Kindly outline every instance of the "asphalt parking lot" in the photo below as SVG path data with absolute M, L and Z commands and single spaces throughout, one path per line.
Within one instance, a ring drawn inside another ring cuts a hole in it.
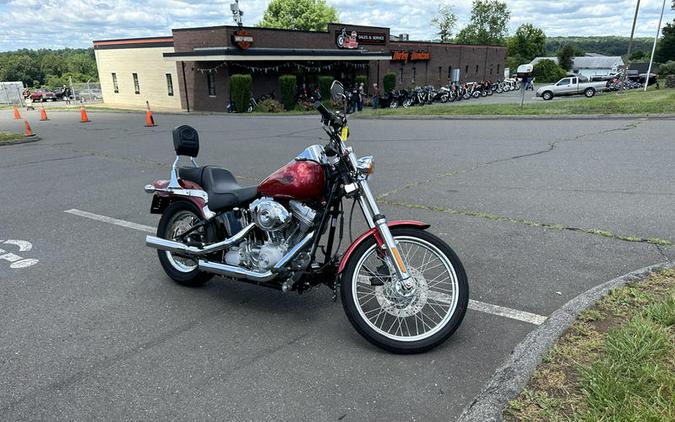
M 30 119 L 34 130 L 44 138 L 37 143 L 0 147 L 0 250 L 13 255 L 0 258 L 0 420 L 314 420 L 454 421 L 517 343 L 544 318 L 581 292 L 631 270 L 675 258 L 675 175 L 673 171 L 675 120 L 624 119 L 620 120 L 352 120 L 352 144 L 360 155 L 375 154 L 377 164 L 372 186 L 389 218 L 424 220 L 457 251 L 467 270 L 473 303 L 461 327 L 449 341 L 426 355 L 393 356 L 370 345 L 354 331 L 328 289 L 323 288 L 298 296 L 215 278 L 202 289 L 180 288 L 164 275 L 154 251 L 144 247 L 144 237 L 159 219 L 149 213 L 150 199 L 142 187 L 154 179 L 167 177 L 173 154 L 170 131 L 177 124 L 190 124 L 200 131 L 202 148 L 198 162 L 225 166 L 239 176 L 242 184 L 254 184 L 310 145 L 325 140 L 317 117 L 155 115 L 159 127 L 145 128 L 142 114 L 90 112 L 91 124 L 80 124 L 78 113 L 52 112 L 49 122 L 38 122 L 37 111 Z M 0 130 L 20 130 L 22 122 L 11 121 L 11 111 L 1 110 Z

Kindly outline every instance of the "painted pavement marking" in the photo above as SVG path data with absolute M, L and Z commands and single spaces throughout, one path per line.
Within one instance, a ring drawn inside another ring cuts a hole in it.
M 535 325 L 540 325 L 548 318 L 540 315 L 487 303 L 474 300 L 470 300 L 468 305 L 469 309 L 480 312 L 494 315 L 524 322 Z M 65 210 L 66 213 L 118 226 L 149 233 L 155 233 L 156 229 L 152 227 L 114 218 L 76 209 Z

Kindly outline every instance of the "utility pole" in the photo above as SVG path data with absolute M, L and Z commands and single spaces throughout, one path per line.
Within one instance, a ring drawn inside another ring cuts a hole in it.
M 625 82 L 630 65 L 630 59 L 636 24 L 639 12 L 640 4 L 640 0 L 637 0 L 637 3 L 634 16 L 631 33 L 627 54 L 627 62 L 624 68 L 623 82 L 619 92 L 622 92 L 624 89 Z
M 645 93 L 648 86 L 652 68 L 656 46 L 659 34 L 661 30 L 662 19 L 665 11 L 666 0 L 663 0 L 662 10 L 661 12 L 659 21 L 655 37 L 648 70 L 646 77 L 644 89 Z

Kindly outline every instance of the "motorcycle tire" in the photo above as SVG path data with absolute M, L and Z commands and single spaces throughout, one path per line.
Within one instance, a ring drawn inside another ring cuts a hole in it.
M 474 98 L 479 98 L 481 95 L 481 93 L 477 91 L 473 93 L 472 96 Z
M 395 109 L 398 108 L 398 102 L 396 101 L 392 101 L 389 106 L 391 109 Z
M 447 103 L 449 100 L 449 96 L 447 95 L 441 95 L 440 100 L 441 103 Z
M 189 287 L 200 287 L 212 278 L 213 274 L 206 273 L 199 270 L 195 261 L 185 258 L 175 256 L 170 252 L 161 250 L 157 250 L 159 260 L 164 270 L 169 277 L 177 283 Z M 176 201 L 165 210 L 160 220 L 157 230 L 157 236 L 164 239 L 175 240 L 174 232 L 176 224 L 179 224 L 181 219 L 189 219 L 196 222 L 201 220 L 200 211 L 195 205 L 187 201 Z M 204 241 L 211 242 L 215 241 L 216 235 L 208 224 L 201 235 Z
M 344 310 L 353 327 L 369 342 L 390 352 L 404 354 L 422 353 L 439 345 L 449 338 L 461 324 L 467 309 L 469 297 L 469 288 L 466 274 L 458 257 L 446 243 L 434 235 L 421 229 L 400 227 L 390 229 L 402 252 L 411 256 L 407 266 L 413 277 L 415 288 L 414 293 L 407 297 L 401 296 L 392 283 L 388 268 L 383 262 L 375 274 L 366 267 L 366 262 L 376 265 L 383 260 L 378 257 L 378 245 L 373 235 L 357 247 L 350 258 L 341 279 L 341 298 Z M 430 267 L 432 261 L 425 264 L 414 260 L 419 254 L 413 254 L 412 248 L 423 249 L 425 259 L 429 251 L 432 260 L 437 258 L 438 264 Z M 448 278 L 435 283 L 431 286 L 425 280 L 436 272 L 429 273 L 431 268 L 442 271 L 438 277 L 447 272 Z M 398 321 L 398 328 L 391 332 Z M 445 290 L 446 279 L 449 286 Z M 417 325 L 421 317 L 422 324 Z M 452 295 L 444 292 L 455 292 Z

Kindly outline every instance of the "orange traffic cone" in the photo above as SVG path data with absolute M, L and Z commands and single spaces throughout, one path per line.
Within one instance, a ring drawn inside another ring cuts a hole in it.
M 13 106 L 14 118 L 16 120 L 20 120 L 21 118 L 21 117 L 20 113 L 18 109 L 15 105 Z
M 157 126 L 154 121 L 153 115 L 150 109 L 149 103 L 150 102 L 146 101 L 147 108 L 145 120 L 145 127 L 153 127 Z
M 26 119 L 25 121 L 25 127 L 24 136 L 27 138 L 31 138 L 36 136 L 32 131 L 32 130 L 28 121 Z
M 85 123 L 90 122 L 87 112 L 84 106 L 85 105 L 81 105 L 80 111 L 81 115 L 81 123 Z
M 43 104 L 40 111 L 40 121 L 47 121 L 49 120 L 47 116 L 46 110 Z

